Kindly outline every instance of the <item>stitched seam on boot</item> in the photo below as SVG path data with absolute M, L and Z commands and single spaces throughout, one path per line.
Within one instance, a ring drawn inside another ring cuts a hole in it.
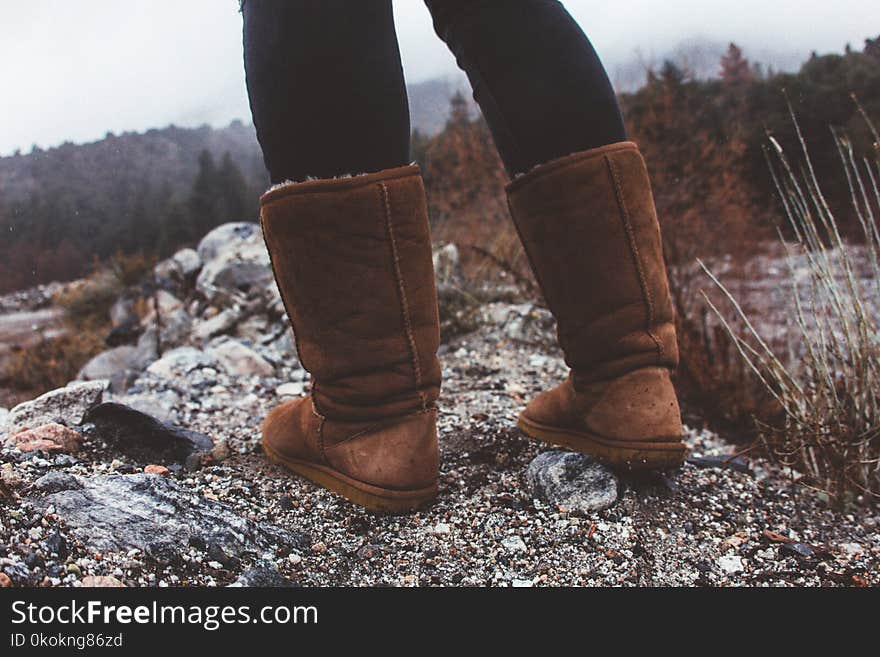
M 606 155 L 605 160 L 612 179 L 616 197 L 620 211 L 620 215 L 629 244 L 631 252 L 637 272 L 640 285 L 646 305 L 646 325 L 645 332 L 655 344 L 658 352 L 658 357 L 662 359 L 664 354 L 664 348 L 661 340 L 651 329 L 654 322 L 654 303 L 648 286 L 634 232 L 631 223 L 620 179 L 619 171 L 611 158 Z
M 411 357 L 417 391 L 423 409 L 428 408 L 427 400 L 422 389 L 422 378 L 419 360 L 411 323 L 407 298 L 399 260 L 399 255 L 393 225 L 389 193 L 385 182 L 379 182 L 385 214 L 385 224 L 391 250 L 393 266 L 401 307 L 401 311 L 405 333 Z
M 310 393 L 311 409 L 312 412 L 319 420 L 317 431 L 318 445 L 319 451 L 324 462 L 327 463 L 328 461 L 325 449 L 323 431 L 324 425 L 326 420 L 325 416 L 320 413 L 317 407 L 316 400 L 313 393 Z

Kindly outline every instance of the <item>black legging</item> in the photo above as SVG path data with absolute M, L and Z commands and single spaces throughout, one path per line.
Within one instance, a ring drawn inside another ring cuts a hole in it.
M 251 108 L 260 144 L 273 182 L 371 172 L 409 163 L 410 133 L 408 104 L 390 0 L 247 0 L 243 3 L 245 68 Z M 590 42 L 560 2 L 553 0 L 425 0 L 432 14 L 436 33 L 446 42 L 469 79 L 508 173 L 513 176 L 554 158 L 627 139 L 617 100 L 604 68 Z

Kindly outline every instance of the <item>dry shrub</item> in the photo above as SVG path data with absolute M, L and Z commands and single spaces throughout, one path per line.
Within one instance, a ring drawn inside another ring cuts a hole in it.
M 21 390 L 33 391 L 37 394 L 63 386 L 75 378 L 79 370 L 92 357 L 105 348 L 102 336 L 89 331 L 81 332 L 75 331 L 61 337 L 45 339 L 29 348 L 18 351 L 10 358 L 4 375 L 14 387 Z
M 862 113 L 875 138 L 874 155 L 857 157 L 844 133 L 833 132 L 851 195 L 852 208 L 861 225 L 869 276 L 861 276 L 856 250 L 842 238 L 837 221 L 819 185 L 804 138 L 792 113 L 801 148 L 800 162 L 793 162 L 771 135 L 768 161 L 794 239 L 786 245 L 795 329 L 787 356 L 760 334 L 731 293 L 704 267 L 741 320 L 744 330 L 736 330 L 710 299 L 706 298 L 745 363 L 782 410 L 778 421 L 763 423 L 760 433 L 770 452 L 784 464 L 803 472 L 806 484 L 826 492 L 841 504 L 863 494 L 880 500 L 880 322 L 877 304 L 880 297 L 880 233 L 877 223 L 880 218 L 880 138 L 867 116 Z
M 53 300 L 63 310 L 66 333 L 58 337 L 46 338 L 27 348 L 19 350 L 10 359 L 3 377 L 16 389 L 29 391 L 38 394 L 67 384 L 91 358 L 107 348 L 106 338 L 110 331 L 109 310 L 126 289 L 141 282 L 154 265 L 151 256 L 118 254 L 112 260 L 108 268 L 96 270 L 90 277 L 71 284 Z

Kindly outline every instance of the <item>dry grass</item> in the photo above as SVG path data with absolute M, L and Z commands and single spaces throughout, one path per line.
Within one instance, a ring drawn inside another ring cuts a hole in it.
M 772 137 L 766 153 L 793 239 L 784 242 L 789 266 L 794 334 L 786 356 L 770 346 L 733 296 L 704 264 L 703 268 L 741 319 L 743 330 L 737 330 L 706 295 L 705 299 L 718 317 L 742 359 L 782 410 L 780 421 L 763 423 L 760 433 L 770 452 L 786 465 L 803 472 L 805 482 L 843 503 L 862 496 L 880 500 L 880 323 L 873 300 L 880 298 L 880 235 L 877 224 L 880 214 L 880 138 L 867 116 L 862 113 L 876 140 L 874 154 L 857 157 L 844 133 L 833 132 L 851 194 L 852 210 L 862 227 L 869 276 L 862 276 L 850 245 L 841 238 L 839 223 L 828 204 L 813 170 L 809 150 L 792 113 L 802 151 L 792 159 Z
M 67 384 L 92 357 L 109 348 L 105 341 L 110 329 L 109 313 L 112 306 L 127 288 L 142 282 L 146 274 L 151 271 L 154 261 L 151 257 L 136 254 L 115 256 L 107 268 L 98 269 L 89 277 L 71 285 L 53 301 L 65 311 L 64 322 L 68 331 L 62 336 L 45 339 L 30 347 L 19 351 L 12 356 L 4 372 L 4 378 L 16 389 L 38 394 Z

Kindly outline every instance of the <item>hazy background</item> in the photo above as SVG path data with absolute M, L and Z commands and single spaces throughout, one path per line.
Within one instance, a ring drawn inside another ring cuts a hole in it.
M 237 117 L 249 122 L 241 53 L 241 20 L 235 0 L 105 0 L 32 0 L 5 4 L 0 29 L 0 59 L 3 63 L 3 129 L 0 133 L 0 154 L 29 150 L 33 143 L 45 148 L 67 140 L 79 142 L 101 138 L 108 131 L 142 130 L 171 123 L 183 126 L 224 125 Z M 796 69 L 811 51 L 841 51 L 848 42 L 860 48 L 864 39 L 876 32 L 880 13 L 875 0 L 839 0 L 833 3 L 744 0 L 733 2 L 697 0 L 645 0 L 612 3 L 593 0 L 568 0 L 565 4 L 593 40 L 618 88 L 631 89 L 644 79 L 645 68 L 669 56 L 687 65 L 700 76 L 716 70 L 718 55 L 732 39 L 742 46 L 747 56 L 781 70 Z M 420 0 L 395 0 L 395 10 L 406 75 L 410 84 L 445 76 L 458 79 L 454 60 L 433 32 L 428 11 Z

